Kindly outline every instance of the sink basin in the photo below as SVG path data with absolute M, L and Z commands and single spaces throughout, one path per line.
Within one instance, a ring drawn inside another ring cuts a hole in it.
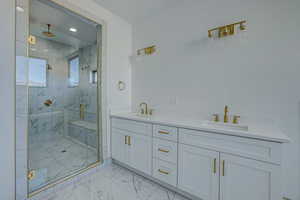
M 208 126 L 212 127 L 210 128 L 222 129 L 235 130 L 248 131 L 248 127 L 247 125 L 233 124 L 228 123 L 218 122 L 205 121 L 203 124 L 203 125 Z

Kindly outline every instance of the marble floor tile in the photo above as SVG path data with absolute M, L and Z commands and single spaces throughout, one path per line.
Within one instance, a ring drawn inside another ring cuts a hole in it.
M 57 135 L 49 140 L 42 139 L 39 143 L 32 143 L 29 148 L 29 170 L 36 170 L 36 178 L 29 182 L 29 186 L 30 192 L 45 185 L 58 179 L 66 176 L 77 170 L 84 168 L 93 163 L 97 161 L 97 156 L 96 152 L 85 146 L 74 142 L 62 136 Z
M 42 193 L 37 196 L 32 198 L 31 200 L 187 200 L 186 198 L 155 183 L 124 168 L 114 164 L 110 164 L 98 168 L 97 171 L 86 176 L 81 177 L 81 179 L 73 182 L 73 183 L 62 188 L 53 189 L 51 192 Z

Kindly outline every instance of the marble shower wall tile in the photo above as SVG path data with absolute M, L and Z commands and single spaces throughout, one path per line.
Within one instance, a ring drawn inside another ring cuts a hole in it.
M 36 114 L 30 115 L 29 124 L 29 145 L 31 145 L 35 143 L 44 142 L 58 135 L 62 135 L 64 131 L 64 112 L 58 111 L 56 112 L 52 112 Z
M 96 131 L 85 128 L 78 126 L 69 124 L 69 129 L 68 136 L 86 145 L 95 149 L 97 148 L 97 138 Z

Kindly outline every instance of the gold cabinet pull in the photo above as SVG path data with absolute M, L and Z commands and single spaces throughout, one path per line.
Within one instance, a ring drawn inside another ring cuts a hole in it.
M 159 148 L 158 147 L 158 151 L 166 153 L 169 153 L 169 150 L 166 150 Z
M 216 174 L 217 170 L 217 166 L 216 165 L 217 159 L 215 158 L 213 162 L 213 173 Z
M 131 136 L 128 136 L 128 145 L 131 145 Z
M 125 144 L 127 144 L 127 137 L 129 136 L 125 136 Z
M 168 135 L 169 133 L 170 132 L 164 131 L 158 131 L 158 133 Z
M 222 176 L 225 176 L 225 160 L 223 160 L 222 163 Z
M 158 168 L 158 172 L 162 173 L 163 174 L 168 175 L 169 173 L 169 172 L 159 169 Z

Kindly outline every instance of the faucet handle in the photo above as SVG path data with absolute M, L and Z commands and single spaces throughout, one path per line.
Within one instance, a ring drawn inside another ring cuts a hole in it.
M 239 122 L 240 116 L 236 115 L 234 115 L 233 118 L 233 122 L 231 123 L 235 124 L 238 124 Z
M 214 116 L 213 121 L 215 122 L 219 122 L 219 115 L 217 114 L 213 114 L 213 118 Z
M 150 116 L 153 115 L 154 109 L 149 109 L 149 113 L 148 113 Z

